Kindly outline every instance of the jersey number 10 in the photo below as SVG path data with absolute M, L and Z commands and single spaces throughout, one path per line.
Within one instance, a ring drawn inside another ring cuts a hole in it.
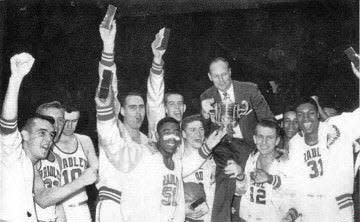
M 68 170 L 64 170 L 62 173 L 62 175 L 64 179 L 64 184 L 67 184 L 73 181 L 78 178 L 81 174 L 81 169 L 77 168 L 73 168 L 75 169 Z M 70 176 L 69 174 L 70 172 Z

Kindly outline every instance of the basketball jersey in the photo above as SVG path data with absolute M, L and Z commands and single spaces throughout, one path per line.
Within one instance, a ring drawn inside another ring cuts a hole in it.
M 124 213 L 125 221 L 132 222 L 142 221 L 157 222 L 183 222 L 185 218 L 184 199 L 184 194 L 182 178 L 182 165 L 180 157 L 173 156 L 175 169 L 173 170 L 168 169 L 164 164 L 162 155 L 158 152 L 153 153 L 146 147 L 144 147 L 141 161 L 138 164 L 132 171 L 124 176 L 125 182 L 122 203 L 122 210 Z
M 61 172 L 58 160 L 59 157 L 55 157 L 56 153 L 55 155 L 51 150 L 49 154 L 50 156 L 51 154 L 53 158 L 50 160 L 47 159 L 39 160 L 35 166 L 35 169 L 38 170 L 40 176 L 46 188 L 57 187 L 61 185 L 61 176 L 60 172 Z M 47 207 L 45 209 L 36 204 L 36 211 L 38 220 L 45 221 L 54 221 L 56 218 L 56 214 L 55 205 Z
M 207 214 L 197 220 L 204 220 L 202 221 L 207 222 L 211 221 L 211 215 L 214 198 L 215 188 L 215 171 L 216 167 L 215 163 L 213 159 L 207 159 L 202 166 L 191 174 L 183 178 L 184 183 L 191 182 L 197 183 L 203 185 L 206 196 L 206 202 L 209 208 L 209 212 Z M 182 160 L 183 165 L 192 164 L 188 162 L 192 160 L 193 159 L 186 157 L 188 156 L 184 156 Z
M 80 139 L 82 135 L 74 134 L 76 139 L 76 146 L 75 151 L 71 153 L 67 153 L 63 151 L 55 145 L 54 148 L 54 153 L 58 155 L 60 160 L 61 178 L 61 184 L 62 186 L 66 184 L 70 183 L 76 179 L 81 176 L 81 175 L 85 170 L 88 166 L 88 161 L 83 149 L 83 146 Z M 88 198 L 84 187 L 80 190 L 71 195 L 63 202 L 64 206 L 72 205 L 76 205 L 87 200 Z
M 259 152 L 250 154 L 246 164 L 244 173 L 246 178 L 246 193 L 242 197 L 240 203 L 240 217 L 248 222 L 257 221 L 272 222 L 276 222 L 281 221 L 282 218 L 286 213 L 289 208 L 283 204 L 287 202 L 287 198 L 285 194 L 281 194 L 281 188 L 274 188 L 273 184 L 265 183 L 259 184 L 254 182 L 250 177 L 250 172 L 255 172 L 256 168 L 256 164 L 260 154 Z M 283 167 L 282 163 L 276 158 L 272 163 L 267 173 L 274 175 L 280 176 L 280 178 L 284 178 Z

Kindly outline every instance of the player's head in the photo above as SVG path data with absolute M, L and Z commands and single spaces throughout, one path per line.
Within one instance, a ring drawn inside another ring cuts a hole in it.
M 227 60 L 221 57 L 218 57 L 211 61 L 209 68 L 208 76 L 210 80 L 211 81 L 212 81 L 214 85 L 217 89 L 222 91 L 225 92 L 229 89 L 232 83 L 231 74 L 231 69 Z
M 78 107 L 74 105 L 66 104 L 65 105 L 65 116 L 64 114 L 65 120 L 65 125 L 63 131 L 63 135 L 68 136 L 73 135 L 76 129 L 80 115 L 80 111 Z
M 128 125 L 130 128 L 134 129 L 139 130 L 142 124 L 145 117 L 145 103 L 143 98 L 141 94 L 137 92 L 130 92 L 125 95 L 125 96 L 121 98 L 121 107 L 120 112 L 124 119 L 124 124 Z
M 200 115 L 192 115 L 183 119 L 181 123 L 182 135 L 182 136 L 184 140 L 185 147 L 190 147 L 198 149 L 201 148 L 205 138 L 205 132 L 204 128 L 203 119 Z
M 260 153 L 264 155 L 269 154 L 275 151 L 275 147 L 279 144 L 280 140 L 280 129 L 278 125 L 274 120 L 269 120 L 265 119 L 258 122 L 255 129 L 255 133 L 253 137 L 257 148 Z
M 283 118 L 282 125 L 285 135 L 286 138 L 290 139 L 295 135 L 297 134 L 299 130 L 299 126 L 298 121 L 296 115 L 296 109 L 293 107 L 287 107 L 285 110 L 284 114 L 283 112 Z
M 157 127 L 157 135 L 156 133 L 158 144 L 158 148 L 160 152 L 164 155 L 171 155 L 176 152 L 177 147 L 180 145 L 181 141 L 180 129 L 180 125 L 178 121 L 175 119 L 171 117 L 165 117 L 158 122 Z
M 36 113 L 41 115 L 48 116 L 52 117 L 55 121 L 54 126 L 56 131 L 56 135 L 54 139 L 54 140 L 56 143 L 59 139 L 61 134 L 64 127 L 65 121 L 64 116 L 65 110 L 61 103 L 57 101 L 55 101 L 51 102 L 42 104 L 37 108 Z
M 46 158 L 51 147 L 53 143 L 53 140 L 56 134 L 54 127 L 56 121 L 52 117 L 40 115 L 35 115 L 37 116 L 31 118 L 27 120 L 24 126 L 21 131 L 23 142 L 24 149 L 27 154 L 30 155 L 31 160 L 35 160 L 35 161 Z
M 329 107 L 324 107 L 323 110 L 329 118 L 330 117 L 331 117 L 339 115 L 337 110 L 335 108 Z
M 298 103 L 298 105 L 296 109 L 296 113 L 299 125 L 300 130 L 305 134 L 310 134 L 317 133 L 318 128 L 319 124 L 319 115 L 318 111 L 317 106 L 313 100 L 305 98 L 306 99 L 304 99 Z
M 164 95 L 164 99 L 165 109 L 167 116 L 171 117 L 179 121 L 181 121 L 184 113 L 186 109 L 186 105 L 184 102 L 184 97 L 179 93 L 173 92 L 169 92 Z

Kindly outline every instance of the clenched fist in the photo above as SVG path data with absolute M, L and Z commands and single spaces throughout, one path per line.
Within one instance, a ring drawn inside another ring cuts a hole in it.
M 163 35 L 165 28 L 162 28 L 155 36 L 155 38 L 151 45 L 152 50 L 154 57 L 154 61 L 159 64 L 161 63 L 161 61 L 162 57 L 166 50 L 161 50 L 156 48 L 160 45 L 163 38 Z
M 22 52 L 24 53 L 17 54 L 12 57 L 11 57 L 10 61 L 11 71 L 12 76 L 18 78 L 22 78 L 26 76 L 30 71 L 34 63 L 35 59 L 28 53 Z

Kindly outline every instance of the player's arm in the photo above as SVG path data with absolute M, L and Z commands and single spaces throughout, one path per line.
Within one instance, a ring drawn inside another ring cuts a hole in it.
M 61 204 L 57 204 L 56 207 L 55 212 L 56 210 L 56 222 L 66 222 L 66 217 L 63 205 Z
M 21 149 L 21 137 L 19 132 L 17 128 L 18 99 L 20 87 L 24 77 L 29 73 L 33 64 L 35 60 L 30 54 L 27 53 L 15 54 L 10 60 L 11 74 L 2 108 L 2 112 L 0 120 L 0 135 L 1 141 L 0 148 L 0 152 L 2 156 L 7 155 L 14 152 L 15 150 L 20 151 Z
M 41 207 L 44 208 L 55 205 L 60 202 L 67 197 L 72 194 L 84 187 L 93 183 L 97 180 L 97 170 L 92 168 L 87 168 L 81 176 L 72 182 L 63 186 L 59 187 L 54 186 L 50 188 L 45 187 L 40 175 L 38 171 L 34 169 L 34 195 L 36 203 Z
M 202 166 L 209 156 L 212 150 L 221 140 L 225 135 L 227 133 L 225 127 L 222 127 L 224 128 L 218 131 L 215 131 L 211 134 L 209 136 L 205 141 L 202 147 L 200 148 L 198 152 L 194 152 L 194 153 L 187 162 L 187 164 L 183 164 L 183 173 L 182 171 L 183 178 L 187 177 Z
M 321 106 L 320 105 L 319 101 L 318 96 L 311 96 L 311 97 L 314 101 L 316 104 L 320 117 L 320 119 L 324 121 L 328 119 L 329 117 L 325 112 Z
M 84 151 L 89 163 L 89 166 L 95 169 L 98 169 L 99 167 L 99 163 L 98 159 L 96 155 L 94 146 L 91 140 L 88 136 L 81 136 L 84 138 L 83 143 L 84 146 L 83 147 Z
M 164 62 L 162 58 L 166 50 L 161 50 L 157 49 L 158 44 L 160 43 L 161 39 L 160 33 L 157 33 L 154 40 L 151 45 L 152 51 L 154 56 L 153 58 L 152 65 L 149 76 L 147 82 L 147 106 L 148 130 L 148 134 L 150 139 L 155 141 L 155 135 L 157 122 L 161 119 L 165 117 L 164 94 L 164 69 L 163 71 Z
M 251 102 L 253 106 L 253 108 L 256 114 L 258 120 L 265 119 L 270 119 L 274 118 L 273 114 L 271 111 L 269 106 L 264 97 L 261 93 L 257 86 L 256 86 L 251 95 Z
M 256 169 L 256 170 L 253 176 L 254 178 L 255 183 L 267 183 L 272 185 L 273 189 L 276 189 L 280 187 L 282 183 L 280 182 L 282 181 L 280 176 L 278 175 L 274 175 L 270 174 L 265 171 L 261 169 Z

